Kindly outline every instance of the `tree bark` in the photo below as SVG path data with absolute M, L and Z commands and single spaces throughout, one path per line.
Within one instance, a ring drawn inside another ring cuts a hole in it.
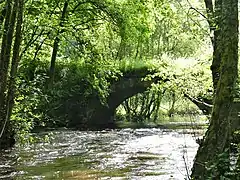
M 0 149 L 11 147 L 15 143 L 14 136 L 14 132 L 12 127 L 9 121 L 14 101 L 14 91 L 15 77 L 19 60 L 19 54 L 21 38 L 21 31 L 23 11 L 23 0 L 15 0 L 12 10 L 10 9 L 7 10 L 6 16 L 9 15 L 10 19 L 6 17 L 4 26 L 5 32 L 2 41 L 1 58 L 0 75 L 1 73 L 0 86 L 0 108 L 1 106 L 0 113 Z M 10 73 L 10 79 L 8 76 L 10 60 L 12 52 L 12 45 L 14 30 L 15 32 L 15 39 L 14 43 L 12 59 L 12 63 Z M 9 1 L 6 3 L 9 5 L 8 8 L 11 8 L 11 2 Z M 17 26 L 15 30 L 15 24 L 17 18 Z M 7 14 L 10 13 L 11 15 Z
M 214 97 L 213 107 L 210 125 L 205 135 L 203 142 L 200 146 L 197 153 L 193 167 L 192 172 L 192 177 L 195 179 L 206 179 L 210 177 L 214 179 L 220 179 L 223 172 L 218 169 L 211 169 L 210 167 L 217 162 L 220 154 L 224 153 L 229 146 L 229 140 L 231 132 L 231 121 L 229 117 L 233 101 L 233 93 L 237 78 L 238 74 L 238 0 L 226 0 L 221 2 L 218 7 L 221 12 L 221 16 L 219 17 L 221 20 L 220 30 L 218 36 L 217 44 L 216 48 L 220 53 L 219 57 L 221 60 L 217 84 L 215 98 Z M 206 169 L 210 168 L 210 172 Z
M 10 116 L 11 116 L 14 103 L 14 98 L 16 86 L 15 88 L 15 80 L 20 59 L 19 56 L 21 43 L 22 37 L 22 28 L 23 16 L 23 12 L 24 0 L 17 0 L 19 1 L 18 10 L 17 24 L 16 26 L 15 39 L 13 49 L 13 54 L 11 63 L 11 67 L 10 74 L 8 91 L 7 96 L 7 108 L 8 112 L 6 117 L 8 122 L 10 121 Z
M 6 5 L 1 9 L 0 16 L 0 29 L 2 29 L 2 27 L 5 17 L 7 9 L 7 2 Z M 4 32 L 0 32 L 0 39 L 2 37 L 2 33 Z
M 4 23 L 3 32 L 1 48 L 0 61 L 0 106 L 1 104 L 1 99 L 2 87 L 4 75 L 3 77 L 2 73 L 4 72 L 3 69 L 5 61 L 6 55 L 5 57 L 6 52 L 7 42 L 7 36 L 10 22 L 10 18 L 12 10 L 12 4 L 11 6 L 12 1 L 11 0 L 7 0 L 6 3 L 6 11 L 4 19 L 5 19 Z
M 5 107 L 6 103 L 5 104 L 6 98 L 7 82 L 8 74 L 8 70 L 10 61 L 12 44 L 13 38 L 14 29 L 16 20 L 17 9 L 18 3 L 19 2 L 15 1 L 14 2 L 13 8 L 11 8 L 11 2 L 7 2 L 9 8 L 8 11 L 7 9 L 8 13 L 6 13 L 4 32 L 5 30 L 4 35 L 2 41 L 1 53 L 0 60 L 0 103 L 2 110 L 0 114 L 1 114 L 2 117 L 4 114 Z M 10 17 L 10 19 L 7 18 L 8 14 Z M 11 15 L 9 14 L 10 12 L 11 14 Z
M 9 62 L 10 60 L 13 31 L 15 23 L 16 11 L 13 10 L 12 6 L 12 2 L 11 0 L 7 0 L 6 3 L 6 9 L 5 20 L 3 29 L 4 29 L 2 40 L 1 50 L 0 59 L 0 149 L 5 148 L 5 147 L 8 141 L 8 137 L 6 136 L 6 132 L 7 122 L 5 118 L 7 113 L 6 106 L 6 95 L 7 81 Z M 16 3 L 13 4 L 16 5 Z
M 213 26 L 211 22 L 210 27 L 210 31 L 215 31 L 213 32 L 214 36 L 212 41 L 213 45 L 213 59 L 211 67 L 213 84 L 214 91 L 214 95 L 215 94 L 217 87 L 218 81 L 220 77 L 220 73 L 221 55 L 221 39 L 220 35 L 223 27 L 222 26 L 221 12 L 222 8 L 222 0 L 216 0 L 215 3 L 215 7 L 214 18 L 215 20 Z
M 51 86 L 52 86 L 52 85 L 54 81 L 55 64 L 57 56 L 59 45 L 60 39 L 59 35 L 64 31 L 61 29 L 59 29 L 57 32 L 57 34 L 54 40 L 53 51 L 52 50 L 51 62 L 49 72 L 49 81 L 48 85 Z M 65 1 L 61 17 L 60 19 L 59 28 L 61 28 L 64 26 L 64 22 L 67 12 L 68 5 L 68 1 Z

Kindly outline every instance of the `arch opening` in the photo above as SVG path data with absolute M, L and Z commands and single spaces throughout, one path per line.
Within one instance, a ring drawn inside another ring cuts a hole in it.
M 174 92 L 170 90 L 166 89 L 159 89 L 157 90 L 151 89 L 142 93 L 141 93 L 129 98 L 117 107 L 116 112 L 116 119 L 118 122 L 123 121 L 127 123 L 130 122 L 136 123 L 155 124 L 163 124 L 174 121 L 196 121 L 196 122 L 200 119 L 206 119 L 206 117 L 198 106 L 188 99 L 183 96 L 180 92 Z

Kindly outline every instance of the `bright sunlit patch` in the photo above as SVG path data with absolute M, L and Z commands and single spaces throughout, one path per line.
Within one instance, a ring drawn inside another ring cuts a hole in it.
M 135 179 L 157 180 L 162 179 L 177 179 L 181 180 L 185 178 L 187 174 L 186 170 L 190 170 L 198 146 L 195 141 L 191 133 L 187 131 L 179 130 L 143 129 L 129 129 L 105 131 L 98 131 L 78 132 L 74 131 L 54 132 L 51 142 L 45 143 L 37 143 L 33 146 L 29 146 L 26 151 L 31 152 L 35 155 L 30 157 L 26 156 L 25 148 L 15 150 L 20 151 L 19 156 L 19 160 L 17 169 L 19 173 L 17 177 L 22 178 L 43 177 L 47 180 L 53 179 L 58 180 L 64 179 L 68 180 L 79 179 L 122 179 L 126 178 Z

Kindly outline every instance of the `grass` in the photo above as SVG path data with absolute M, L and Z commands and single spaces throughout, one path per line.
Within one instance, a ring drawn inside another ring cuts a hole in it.
M 122 61 L 118 61 L 114 62 L 114 65 L 119 68 L 120 71 L 124 73 L 126 73 L 133 72 L 133 73 L 137 71 L 138 72 L 155 71 L 159 72 L 163 69 L 162 68 L 166 69 L 167 65 L 166 63 L 159 59 L 141 59 L 127 58 L 125 59 L 120 60 Z
M 119 68 L 122 72 L 130 72 L 143 69 L 146 70 L 147 70 L 152 67 L 150 64 L 143 60 L 129 59 L 124 59 L 119 62 L 117 64 Z
M 155 122 L 135 122 L 121 121 L 117 122 L 117 127 L 121 129 L 122 128 L 131 128 L 135 129 L 140 128 L 154 128 L 173 129 L 187 129 L 191 128 L 198 129 L 203 129 L 207 128 L 208 124 L 206 124 L 206 118 L 203 116 L 199 116 L 199 120 L 195 121 L 194 117 L 189 117 L 177 115 L 176 116 L 175 118 L 170 118 L 166 116 L 165 116 L 154 123 Z

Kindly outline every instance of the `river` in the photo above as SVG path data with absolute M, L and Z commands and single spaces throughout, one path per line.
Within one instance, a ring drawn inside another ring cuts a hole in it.
M 10 152 L 6 152 L 1 156 L 0 163 L 0 179 L 32 180 L 74 180 L 78 179 L 85 180 L 90 180 L 99 179 L 106 180 L 110 179 L 117 180 L 129 179 L 136 180 L 183 180 L 190 172 L 198 146 L 196 142 L 196 138 L 202 135 L 203 132 L 189 129 L 179 130 L 159 129 L 155 128 L 133 129 L 93 131 L 80 131 L 62 130 L 36 134 L 37 137 L 42 137 L 50 133 L 48 142 L 37 142 L 23 146 L 17 146 Z

